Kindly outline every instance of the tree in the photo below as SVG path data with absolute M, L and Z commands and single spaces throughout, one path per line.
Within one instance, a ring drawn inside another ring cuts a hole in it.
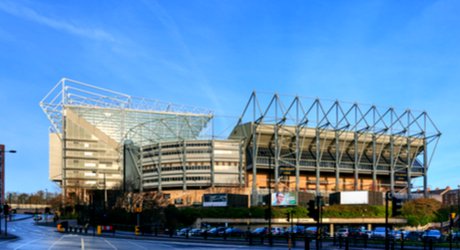
M 416 227 L 427 224 L 427 223 L 432 222 L 436 219 L 436 215 L 437 211 L 441 208 L 441 202 L 431 198 L 421 198 L 419 199 L 411 200 L 404 203 L 402 210 L 402 215 L 407 219 L 407 223 L 411 226 L 416 226 Z

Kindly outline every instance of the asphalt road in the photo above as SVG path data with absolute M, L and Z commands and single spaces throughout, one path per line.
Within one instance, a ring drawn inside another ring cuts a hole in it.
M 243 250 L 249 249 L 256 250 L 268 249 L 275 250 L 287 249 L 287 247 L 274 247 L 218 244 L 212 243 L 188 242 L 179 238 L 175 238 L 168 240 L 140 239 L 120 238 L 73 234 L 66 234 L 58 233 L 54 227 L 36 226 L 30 217 L 29 219 L 10 222 L 8 224 L 8 233 L 16 235 L 17 239 L 0 239 L 0 249 L 21 249 L 25 250 L 34 249 L 40 250 L 41 249 L 77 249 L 81 250 L 86 249 L 96 249 L 100 250 L 109 249 L 128 249 L 126 250 L 150 249 L 167 250 L 182 249 L 207 250 L 212 249 L 226 249 L 230 250 L 234 249 Z M 2 221 L 2 234 L 4 231 L 4 221 Z
M 206 243 L 199 239 L 193 239 L 186 240 L 185 238 L 175 237 L 174 238 L 162 237 L 157 238 L 151 237 L 134 236 L 133 233 L 125 232 L 127 233 L 117 232 L 116 237 L 114 237 L 110 234 L 103 236 L 97 236 L 68 233 L 65 234 L 57 232 L 55 227 L 39 226 L 35 224 L 31 217 L 27 219 L 14 221 L 8 223 L 8 233 L 18 237 L 12 239 L 4 236 L 4 221 L 2 221 L 0 241 L 0 249 L 20 249 L 24 250 L 35 249 L 39 250 L 44 249 L 52 250 L 63 249 L 77 249 L 82 250 L 86 249 L 109 250 L 115 249 L 138 250 L 147 249 L 170 250 L 181 249 L 208 250 L 212 249 L 235 250 L 284 250 L 288 249 L 287 245 L 278 243 L 273 247 L 258 245 L 248 246 L 246 242 L 224 242 L 220 239 L 209 240 Z M 339 249 L 339 247 L 326 242 L 322 249 Z M 304 243 L 299 241 L 295 249 L 304 249 Z M 377 248 L 370 247 L 365 250 L 376 249 L 382 249 L 384 246 L 373 246 Z M 365 249 L 362 247 L 349 247 L 354 250 Z M 404 249 L 424 249 L 422 248 L 407 248 Z M 313 241 L 310 249 L 314 248 Z M 443 249 L 437 247 L 435 249 Z M 15 215 L 19 217 L 22 215 Z

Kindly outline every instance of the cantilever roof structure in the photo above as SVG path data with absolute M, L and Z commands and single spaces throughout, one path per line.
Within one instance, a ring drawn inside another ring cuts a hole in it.
M 181 105 L 149 99 L 136 97 L 65 78 L 62 78 L 43 99 L 40 103 L 41 108 L 47 116 L 51 123 L 51 132 L 61 134 L 65 114 L 70 111 L 88 122 L 119 143 L 126 139 L 130 139 L 141 145 L 147 143 L 180 139 L 193 139 L 198 137 L 200 133 L 208 124 L 213 115 L 211 111 L 205 109 Z
M 323 172 L 330 172 L 335 173 L 335 186 L 340 187 L 340 177 L 342 173 L 352 173 L 354 177 L 354 187 L 357 191 L 360 175 L 372 174 L 372 185 L 378 182 L 377 175 L 385 175 L 389 176 L 392 193 L 398 183 L 397 176 L 402 174 L 406 189 L 411 189 L 411 178 L 423 176 L 426 191 L 427 171 L 441 134 L 426 112 L 414 111 L 409 109 L 399 112 L 393 108 L 379 108 L 373 105 L 364 105 L 335 101 L 326 101 L 315 98 L 306 98 L 298 96 L 285 98 L 277 94 L 266 96 L 258 95 L 254 92 L 251 96 L 230 138 L 245 138 L 250 155 L 247 168 L 253 171 L 253 190 L 257 190 L 257 168 L 267 168 L 268 158 L 273 158 L 275 179 L 278 183 L 278 170 L 280 166 L 293 166 L 296 170 L 296 186 L 299 186 L 299 170 L 314 170 L 316 186 L 316 191 L 320 192 L 321 177 Z

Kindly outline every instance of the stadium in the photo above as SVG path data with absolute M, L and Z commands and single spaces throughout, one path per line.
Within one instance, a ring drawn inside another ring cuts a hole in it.
M 264 204 L 264 197 L 271 192 L 286 192 L 318 194 L 326 195 L 337 191 L 389 191 L 410 195 L 416 180 L 421 180 L 423 192 L 427 195 L 429 165 L 441 134 L 427 113 L 409 110 L 399 112 L 393 108 L 379 108 L 375 106 L 294 96 L 251 94 L 232 130 L 226 137 L 217 139 L 213 133 L 206 133 L 214 130 L 216 115 L 210 110 L 136 97 L 65 78 L 57 83 L 39 104 L 51 123 L 49 138 L 50 156 L 50 179 L 59 184 L 65 197 L 76 197 L 84 201 L 89 199 L 89 192 L 96 190 L 122 190 L 126 192 L 150 192 L 161 194 L 172 203 L 183 205 L 201 205 L 204 194 L 222 193 L 243 194 L 249 196 L 251 205 Z

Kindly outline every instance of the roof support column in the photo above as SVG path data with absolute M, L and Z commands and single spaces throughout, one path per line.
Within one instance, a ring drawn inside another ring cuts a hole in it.
M 139 168 L 139 192 L 143 192 L 143 160 L 143 147 L 141 147 L 139 148 L 140 154 L 140 163 L 135 165 L 135 167 Z M 105 182 L 105 172 L 104 174 L 104 184 Z
M 275 152 L 275 169 L 274 167 L 275 173 L 274 172 L 275 181 L 275 191 L 278 192 L 279 186 L 279 162 L 280 150 L 278 136 L 278 126 L 276 123 L 274 127 L 275 129 L 274 134 Z M 271 171 L 271 170 L 272 169 L 268 170 Z M 271 181 L 270 179 L 269 181 Z
M 239 186 L 240 188 L 243 187 L 243 152 L 243 145 L 244 141 L 240 141 L 239 144 L 238 148 L 239 152 L 239 167 L 238 165 L 239 171 Z
M 258 155 L 257 154 L 257 134 L 256 129 L 257 131 L 257 125 L 253 122 L 252 129 L 252 148 L 253 146 L 252 153 L 252 193 L 251 204 L 253 205 L 257 205 L 258 194 L 257 189 L 257 159 Z
M 297 194 L 299 192 L 300 176 L 300 161 L 301 157 L 299 141 L 300 132 L 300 128 L 297 124 L 296 128 L 295 137 L 295 142 L 296 146 L 295 151 L 295 155 L 296 159 L 295 164 L 296 186 L 296 190 Z
M 395 163 L 394 154 L 394 137 L 392 134 L 390 137 L 390 190 L 392 194 L 395 192 L 394 185 L 395 187 L 394 178 Z
M 359 176 L 358 173 L 359 158 L 358 151 L 358 134 L 355 130 L 354 135 L 354 191 L 357 191 L 358 189 Z
M 183 141 L 182 142 L 182 166 L 183 174 L 182 178 L 183 184 L 183 189 L 184 191 L 187 190 L 187 185 L 186 174 L 187 170 L 186 166 L 187 162 L 186 155 L 186 144 L 185 140 Z
M 158 191 L 161 192 L 162 190 L 162 147 L 161 143 L 158 143 L 158 148 L 157 146 L 158 154 L 158 163 L 157 167 L 158 171 Z
M 215 144 L 214 140 L 211 140 L 211 167 L 210 165 L 211 169 L 211 187 L 215 187 L 215 153 L 214 155 L 215 148 Z
M 336 129 L 335 131 L 335 148 L 336 146 L 335 155 L 335 162 L 336 166 L 335 173 L 335 190 L 337 193 L 340 189 L 340 146 L 339 137 L 339 133 Z
M 428 182 L 427 178 L 428 166 L 428 157 L 427 140 L 425 136 L 424 135 L 423 142 L 424 146 L 423 155 L 423 184 L 424 194 L 424 198 L 428 198 Z
M 410 137 L 407 137 L 407 191 L 409 201 L 411 198 L 411 179 L 412 163 L 410 147 L 411 143 Z
M 316 127 L 315 131 L 316 133 L 316 155 L 316 194 L 319 195 L 320 193 L 320 162 L 320 134 L 319 127 Z
M 67 144 L 66 146 L 67 136 L 66 134 L 67 128 L 66 129 L 67 123 L 67 119 L 65 107 L 64 106 L 63 111 L 62 126 L 62 142 L 61 140 L 62 146 L 62 196 L 62 201 L 64 205 L 66 203 L 67 191 L 67 186 L 66 169 L 67 161 L 66 163 L 67 155 Z
M 374 133 L 372 136 L 372 191 L 378 191 L 377 182 L 377 172 L 376 147 L 376 141 L 377 139 Z

